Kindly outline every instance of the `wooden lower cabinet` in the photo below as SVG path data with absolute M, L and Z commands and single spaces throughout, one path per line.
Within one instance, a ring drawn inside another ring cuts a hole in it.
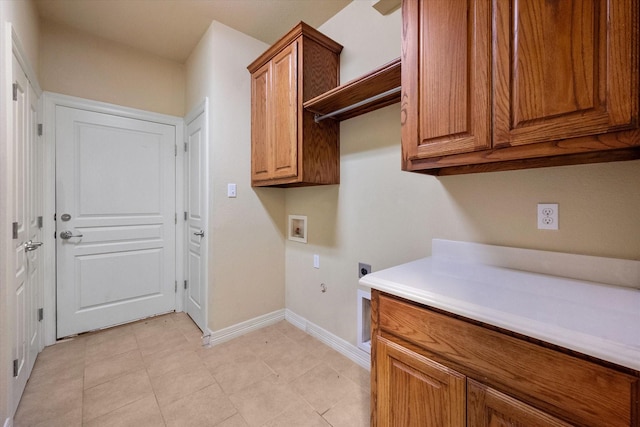
M 627 368 L 606 366 L 571 352 L 502 330 L 435 310 L 373 290 L 372 295 L 372 380 L 371 425 L 379 427 L 404 427 L 409 426 L 432 427 L 548 427 L 575 426 L 640 427 L 640 374 Z
M 520 426 L 535 427 L 568 427 L 572 425 L 509 396 L 473 380 L 468 378 L 467 383 L 467 426 L 490 427 L 516 427 Z
M 378 365 L 378 394 L 380 426 L 397 426 L 418 427 L 431 426 L 452 427 L 464 425 L 465 413 L 465 376 L 458 373 L 409 350 L 393 342 L 380 338 L 377 343 Z

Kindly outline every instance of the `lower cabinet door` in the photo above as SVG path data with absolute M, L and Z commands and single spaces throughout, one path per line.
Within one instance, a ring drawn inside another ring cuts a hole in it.
M 376 414 L 378 427 L 390 426 L 405 427 L 465 427 L 465 376 L 391 341 L 379 337 L 377 344 L 377 373 L 378 389 Z
M 487 386 L 468 378 L 467 383 L 468 405 L 468 427 L 567 427 L 572 425 L 567 423 Z

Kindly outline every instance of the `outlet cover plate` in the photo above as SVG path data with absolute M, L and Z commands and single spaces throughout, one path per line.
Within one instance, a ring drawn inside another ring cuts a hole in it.
M 558 230 L 559 226 L 559 208 L 557 203 L 539 203 L 537 206 L 537 219 L 538 229 L 553 230 Z
M 358 265 L 359 274 L 359 278 L 361 278 L 365 276 L 366 275 L 371 273 L 371 265 L 360 262 Z

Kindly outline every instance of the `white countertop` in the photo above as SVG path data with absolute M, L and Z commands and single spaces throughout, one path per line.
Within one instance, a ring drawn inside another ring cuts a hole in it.
M 519 333 L 640 371 L 640 290 L 634 287 L 640 267 L 639 261 L 622 260 L 628 279 L 634 281 L 626 286 L 614 285 L 513 269 L 498 265 L 488 265 L 464 254 L 456 260 L 455 249 L 468 249 L 468 244 L 484 256 L 494 248 L 498 248 L 497 254 L 508 248 L 444 241 L 434 241 L 434 256 L 369 274 L 359 280 L 362 285 L 426 305 Z M 581 263 L 607 268 L 620 267 L 622 261 L 599 258 L 575 256 L 575 262 L 570 269 Z M 549 265 L 543 261 L 548 254 L 556 259 L 558 254 L 515 249 L 514 255 L 525 255 L 532 260 L 537 257 L 542 265 Z M 567 268 L 559 273 L 567 275 Z M 490 261 L 499 265 L 495 258 Z

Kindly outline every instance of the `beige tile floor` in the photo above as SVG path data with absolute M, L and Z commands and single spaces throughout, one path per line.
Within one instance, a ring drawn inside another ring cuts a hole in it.
M 184 313 L 173 313 L 76 338 L 47 348 L 39 355 L 15 417 L 15 426 L 137 426 L 215 426 L 228 427 L 251 426 L 279 427 L 332 426 L 356 427 L 369 425 L 369 372 L 342 355 L 285 321 L 272 325 L 210 348 L 202 348 L 199 330 Z

